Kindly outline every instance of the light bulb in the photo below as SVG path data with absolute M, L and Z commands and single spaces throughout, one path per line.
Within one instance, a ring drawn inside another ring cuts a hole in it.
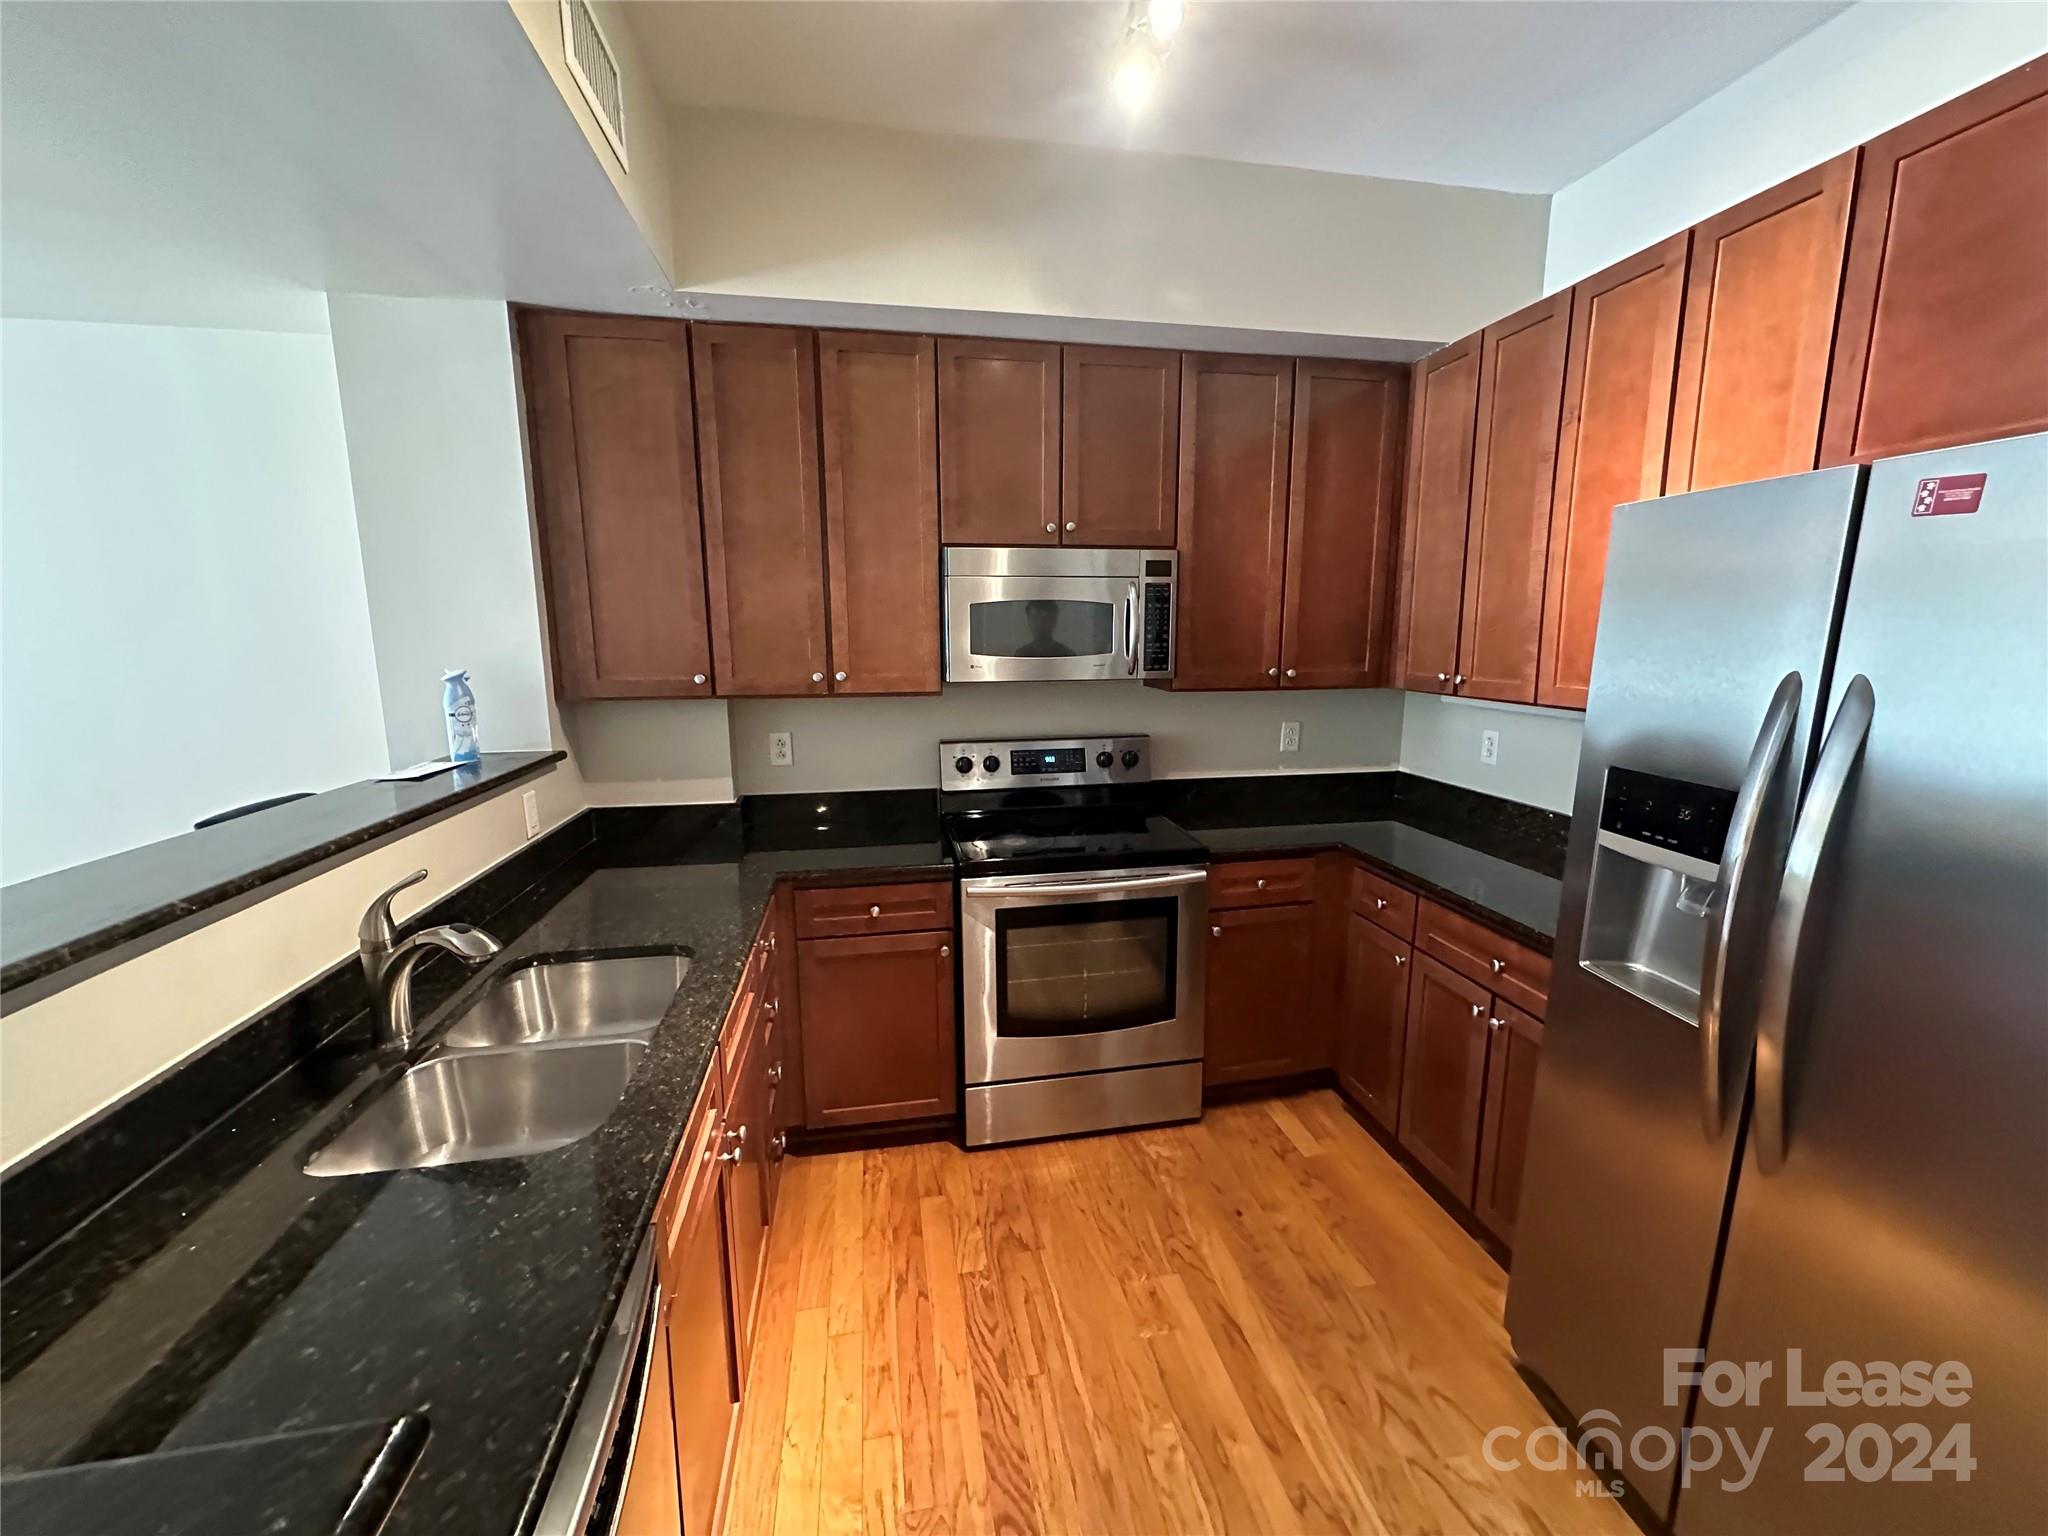
M 1154 36 L 1162 41 L 1170 39 L 1179 29 L 1185 17 L 1185 0 L 1146 0 L 1145 13 L 1147 28 Z
M 1149 49 L 1135 41 L 1122 50 L 1112 71 L 1111 89 L 1119 103 L 1129 112 L 1135 114 L 1145 107 L 1154 92 L 1160 71 L 1158 60 Z

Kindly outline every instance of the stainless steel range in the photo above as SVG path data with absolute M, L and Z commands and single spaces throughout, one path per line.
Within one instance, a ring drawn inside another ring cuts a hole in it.
M 1149 807 L 1150 741 L 1137 737 L 942 743 L 940 769 L 942 822 L 961 876 L 965 1137 L 970 1146 L 1197 1118 L 1201 1111 L 1204 964 L 1201 937 L 1207 914 L 1207 856 L 1194 838 Z

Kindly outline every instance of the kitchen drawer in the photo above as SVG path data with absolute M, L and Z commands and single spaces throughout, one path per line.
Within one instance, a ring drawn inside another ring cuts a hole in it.
M 1414 893 L 1361 866 L 1353 866 L 1350 884 L 1350 903 L 1352 910 L 1386 930 L 1405 939 L 1413 939 L 1416 927 L 1418 899 Z
M 1212 910 L 1278 905 L 1313 901 L 1316 896 L 1313 857 L 1221 863 L 1212 865 L 1209 876 L 1209 905 Z
M 736 1069 L 740 1056 L 752 1043 L 752 1037 L 761 1033 L 764 997 L 773 979 L 772 955 L 764 935 L 756 935 L 732 1003 L 722 1025 L 719 1039 L 722 1064 L 728 1079 Z
M 677 1250 L 688 1223 L 688 1213 L 702 1202 L 701 1188 L 716 1177 L 715 1157 L 723 1128 L 723 1096 L 720 1064 L 715 1058 L 709 1066 L 654 1212 L 657 1272 L 665 1288 L 674 1286 L 680 1260 Z
M 924 882 L 874 886 L 802 889 L 795 893 L 795 925 L 799 939 L 811 939 L 948 929 L 953 927 L 953 885 L 949 882 Z
M 1416 946 L 1467 977 L 1490 988 L 1495 993 L 1540 1018 L 1546 1012 L 1551 963 L 1548 958 L 1472 919 L 1426 900 L 1419 903 Z

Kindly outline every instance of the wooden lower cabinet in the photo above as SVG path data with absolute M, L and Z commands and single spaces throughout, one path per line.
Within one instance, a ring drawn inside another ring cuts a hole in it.
M 759 1293 L 768 1222 L 767 1167 L 770 1137 L 770 1092 L 766 1041 L 761 1037 L 758 1007 L 743 1024 L 751 1036 L 731 1081 L 720 1150 L 724 1189 L 723 1211 L 731 1274 L 736 1359 L 743 1382 L 753 1334 L 753 1320 Z
M 617 1511 L 616 1529 L 631 1536 L 680 1536 L 683 1526 L 668 1334 L 668 1308 L 666 1299 L 649 1325 L 657 1330 L 649 1358 L 646 1385 L 631 1457 Z
M 1321 1033 L 1314 1018 L 1313 956 L 1316 908 L 1310 903 L 1212 911 L 1206 975 L 1204 1084 L 1208 1086 L 1274 1079 L 1321 1068 Z
M 1488 991 L 1424 954 L 1413 956 L 1397 1132 L 1400 1145 L 1461 1201 L 1470 1201 L 1477 1159 L 1491 1000 Z
M 1341 1087 L 1389 1133 L 1397 1129 L 1412 963 L 1412 946 L 1374 921 L 1356 913 L 1347 913 L 1336 1067 Z
M 740 1403 L 738 1362 L 732 1337 L 724 1235 L 721 1229 L 719 1183 L 715 1179 L 704 1184 L 704 1199 L 684 1215 L 671 1276 L 663 1282 L 671 1288 L 665 1327 L 683 1531 L 692 1533 L 713 1531 Z
M 1489 1035 L 1481 1144 L 1472 1208 L 1479 1220 L 1504 1243 L 1512 1245 L 1539 1055 L 1544 1031 L 1541 1020 L 1497 998 L 1488 1021 Z
M 806 1124 L 814 1130 L 944 1116 L 957 1108 L 958 1084 L 953 974 L 953 933 L 947 930 L 804 940 L 798 944 Z

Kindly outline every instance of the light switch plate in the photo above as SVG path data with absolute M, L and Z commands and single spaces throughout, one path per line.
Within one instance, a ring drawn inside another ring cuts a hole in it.
M 522 801 L 526 837 L 529 841 L 538 835 L 540 827 L 536 790 L 528 789 L 522 793 Z
M 1283 721 L 1281 725 L 1279 750 L 1284 753 L 1298 751 L 1300 744 L 1300 721 Z
M 1499 746 L 1499 732 L 1495 730 L 1487 730 L 1481 733 L 1480 760 L 1482 764 L 1490 766 L 1497 765 Z
M 791 766 L 793 762 L 793 748 L 792 733 L 787 731 L 770 733 L 768 759 L 771 766 Z

